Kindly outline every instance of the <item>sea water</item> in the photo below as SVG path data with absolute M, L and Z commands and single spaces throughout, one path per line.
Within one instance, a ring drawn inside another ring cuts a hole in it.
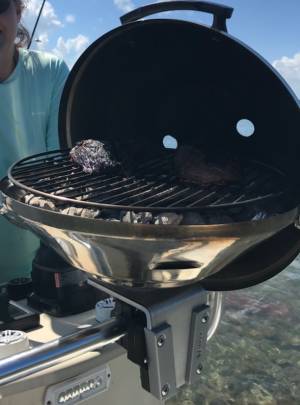
M 176 398 L 168 401 L 166 405 L 223 405 L 227 404 L 248 405 L 300 405 L 300 256 L 292 264 L 279 274 L 271 279 L 259 285 L 246 289 L 225 293 L 224 304 L 224 311 L 221 323 L 215 335 L 207 345 L 206 358 L 203 365 L 203 374 L 199 383 L 181 389 Z

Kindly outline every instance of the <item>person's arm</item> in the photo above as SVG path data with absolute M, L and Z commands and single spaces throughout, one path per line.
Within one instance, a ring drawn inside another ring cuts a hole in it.
M 46 137 L 46 147 L 47 151 L 52 150 L 59 149 L 58 124 L 58 119 L 59 105 L 61 96 L 65 82 L 69 72 L 69 70 L 65 62 L 61 61 L 55 75 L 54 81 L 52 85 L 52 92 L 50 108 L 47 126 Z

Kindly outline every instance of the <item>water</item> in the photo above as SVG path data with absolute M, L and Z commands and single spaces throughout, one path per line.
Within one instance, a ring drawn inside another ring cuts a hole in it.
M 175 399 L 168 400 L 167 405 L 223 405 L 227 404 L 248 405 L 300 405 L 300 259 L 294 261 L 289 267 L 272 279 L 255 287 L 228 293 L 226 293 L 222 321 L 215 335 L 207 346 L 206 358 L 204 362 L 203 373 L 200 383 L 187 387 L 182 388 Z

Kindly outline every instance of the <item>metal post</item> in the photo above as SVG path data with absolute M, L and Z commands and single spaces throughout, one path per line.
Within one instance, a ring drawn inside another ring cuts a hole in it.
M 126 335 L 126 328 L 116 320 L 111 320 L 106 323 L 83 330 L 46 343 L 34 348 L 7 358 L 0 361 L 0 386 L 17 380 L 63 362 L 66 358 L 70 359 L 78 356 L 90 351 L 96 350 L 113 343 Z

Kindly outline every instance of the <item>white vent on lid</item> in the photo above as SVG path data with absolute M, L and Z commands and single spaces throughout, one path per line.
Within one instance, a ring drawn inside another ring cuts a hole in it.
M 163 139 L 163 146 L 167 149 L 177 149 L 178 145 L 177 139 L 170 135 L 165 135 Z
M 244 137 L 249 137 L 253 135 L 255 131 L 255 127 L 252 121 L 251 121 L 247 119 L 242 119 L 237 122 L 236 127 L 238 134 Z

